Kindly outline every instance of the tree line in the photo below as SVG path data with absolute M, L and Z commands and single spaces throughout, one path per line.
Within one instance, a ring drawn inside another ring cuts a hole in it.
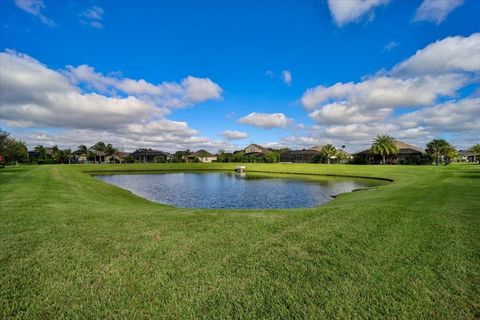
M 87 161 L 95 160 L 96 152 L 103 152 L 105 156 L 110 156 L 119 151 L 111 144 L 100 141 L 89 147 L 80 144 L 73 152 L 70 148 L 62 149 L 55 145 L 51 148 L 47 148 L 42 145 L 38 145 L 34 148 L 34 152 L 30 157 L 25 142 L 11 137 L 9 133 L 0 128 L 0 163 L 15 164 L 19 162 L 53 163 L 76 163 L 80 156 L 85 156 Z M 407 164 L 448 164 L 459 157 L 458 151 L 450 143 L 443 139 L 434 139 L 426 145 L 425 151 L 419 159 L 415 159 L 416 163 L 404 163 Z M 290 150 L 285 148 L 283 149 L 272 149 L 263 154 L 245 154 L 241 151 L 231 153 L 220 149 L 217 155 L 217 162 L 268 163 L 280 162 L 280 153 Z M 392 136 L 386 135 L 378 135 L 373 141 L 369 150 L 371 154 L 380 156 L 383 164 L 386 164 L 389 157 L 398 154 L 399 151 Z M 312 162 L 330 164 L 333 160 L 340 163 L 355 162 L 344 150 L 344 146 L 338 149 L 330 144 L 323 146 L 318 154 L 313 157 Z M 184 162 L 184 156 L 190 154 L 190 150 L 174 152 L 171 162 Z M 480 164 L 480 144 L 477 143 L 469 149 L 477 158 Z M 135 162 L 132 157 L 128 156 L 121 162 L 128 163 Z M 155 162 L 164 162 L 167 160 L 163 158 Z
M 445 140 L 443 139 L 434 139 L 426 145 L 425 152 L 420 159 L 416 159 L 416 161 L 423 161 L 423 163 L 410 163 L 413 164 L 430 164 L 434 163 L 438 165 L 442 163 L 447 164 L 451 163 L 453 159 L 458 159 L 459 154 L 455 147 Z M 378 135 L 374 140 L 370 149 L 370 153 L 382 156 L 382 164 L 387 164 L 387 158 L 392 155 L 396 155 L 399 151 L 395 143 L 396 140 L 391 136 L 387 135 Z M 476 144 L 468 150 L 475 155 L 480 163 L 480 144 Z

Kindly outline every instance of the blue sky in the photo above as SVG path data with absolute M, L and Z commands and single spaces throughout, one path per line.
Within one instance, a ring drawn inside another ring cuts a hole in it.
M 448 138 L 459 147 L 467 147 L 480 139 L 478 78 L 480 70 L 479 1 L 398 0 L 302 1 L 144 1 L 90 1 L 6 0 L 0 5 L 2 93 L 1 126 L 33 147 L 38 144 L 76 147 L 79 143 L 90 144 L 102 139 L 128 151 L 142 146 L 168 150 L 184 149 L 235 150 L 253 141 L 264 145 L 300 148 L 331 143 L 355 151 L 367 146 L 376 134 L 386 133 L 419 146 L 436 137 Z

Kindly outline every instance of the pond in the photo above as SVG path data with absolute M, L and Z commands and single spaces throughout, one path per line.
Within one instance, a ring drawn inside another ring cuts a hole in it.
M 297 208 L 315 207 L 330 201 L 336 195 L 358 189 L 382 185 L 388 182 L 380 180 L 343 177 L 283 174 L 216 172 L 170 172 L 160 173 L 120 174 L 97 175 L 96 177 L 106 182 L 128 190 L 137 195 L 156 202 L 182 208 L 225 208 L 248 209 Z

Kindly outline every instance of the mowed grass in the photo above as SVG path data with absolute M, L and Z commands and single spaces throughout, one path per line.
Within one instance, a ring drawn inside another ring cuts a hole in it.
M 391 318 L 478 319 L 480 315 L 480 165 L 455 165 L 443 167 L 247 164 L 247 170 L 360 176 L 393 179 L 393 183 L 370 190 L 345 194 L 319 208 L 287 210 L 204 210 L 180 209 L 149 202 L 126 191 L 93 178 L 83 171 L 132 170 L 233 170 L 234 164 L 159 164 L 155 165 L 89 165 L 24 166 L 0 170 L 0 318 L 45 319 L 51 318 L 114 319 L 138 318 L 177 319 L 248 319 Z

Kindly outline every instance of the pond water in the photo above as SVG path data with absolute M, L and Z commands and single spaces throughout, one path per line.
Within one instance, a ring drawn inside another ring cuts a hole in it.
M 106 182 L 128 190 L 135 194 L 155 202 L 183 208 L 226 208 L 249 209 L 293 208 L 314 207 L 325 203 L 333 199 L 332 196 L 357 189 L 381 185 L 388 182 L 380 180 L 321 176 L 265 174 L 253 173 L 207 172 L 169 172 L 165 173 L 148 173 L 97 175 L 96 177 Z

